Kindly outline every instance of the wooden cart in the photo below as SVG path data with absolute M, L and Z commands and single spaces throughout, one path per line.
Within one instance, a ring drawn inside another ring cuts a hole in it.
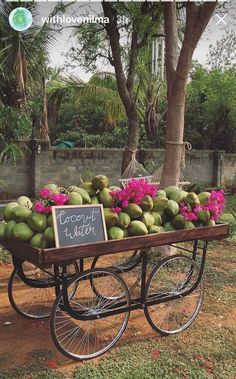
M 17 312 L 26 317 L 36 319 L 50 316 L 51 332 L 54 343 L 63 354 L 73 359 L 82 360 L 94 358 L 104 353 L 115 345 L 125 330 L 131 310 L 143 309 L 147 320 L 154 330 L 163 335 L 175 334 L 184 330 L 191 325 L 199 312 L 203 301 L 203 275 L 208 241 L 225 238 L 228 234 L 230 227 L 226 224 L 219 224 L 215 226 L 161 233 L 75 246 L 63 248 L 38 249 L 26 244 L 11 240 L 0 242 L 13 256 L 14 269 L 9 280 L 8 290 L 10 303 Z M 151 248 L 166 245 L 177 246 L 174 244 L 188 241 L 192 243 L 177 245 L 183 253 L 160 259 Z M 27 301 L 20 296 L 23 292 L 27 295 Z M 32 265 L 31 269 L 25 266 L 27 261 Z M 116 257 L 111 265 L 109 257 Z M 92 259 L 87 270 L 88 258 Z M 152 268 L 149 274 L 147 268 Z

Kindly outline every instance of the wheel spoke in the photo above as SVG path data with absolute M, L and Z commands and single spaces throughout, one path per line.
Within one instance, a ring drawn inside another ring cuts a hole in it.
M 178 298 L 160 303 L 145 306 L 145 314 L 149 323 L 153 328 L 155 330 L 164 335 L 177 333 L 185 329 L 190 326 L 200 310 L 203 298 L 203 280 L 201 280 L 197 288 L 195 288 L 195 284 L 198 279 L 200 270 L 198 264 L 188 257 L 178 255 L 166 259 L 156 268 L 155 268 L 151 274 L 147 284 L 146 295 L 146 299 L 154 302 L 162 297 L 165 297 L 178 295 Z
M 63 304 L 63 297 L 62 292 L 59 293 L 55 302 L 51 316 L 51 325 L 52 337 L 60 351 L 66 355 L 75 359 L 81 360 L 93 358 L 102 354 L 114 345 L 120 337 L 125 329 L 129 316 L 129 312 L 114 314 L 115 310 L 112 314 L 107 313 L 112 308 L 114 310 L 116 304 L 121 297 L 125 299 L 122 302 L 126 308 L 130 303 L 130 299 L 128 290 L 122 279 L 117 274 L 105 269 L 93 269 L 86 273 L 81 273 L 70 285 L 67 290 L 70 291 L 70 287 L 76 283 L 76 290 L 72 299 L 68 298 L 68 306 L 79 316 L 75 320 L 71 314 L 61 310 L 59 305 Z M 101 290 L 100 294 L 94 292 L 92 288 L 94 284 Z M 79 315 L 84 316 L 81 321 Z M 106 311 L 106 317 L 102 316 Z

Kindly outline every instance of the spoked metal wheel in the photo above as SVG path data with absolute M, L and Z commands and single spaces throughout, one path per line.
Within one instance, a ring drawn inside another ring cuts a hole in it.
M 49 317 L 54 302 L 56 297 L 55 292 L 55 282 L 53 266 L 50 266 L 44 269 L 41 269 L 28 262 L 24 262 L 22 265 L 22 269 L 18 268 L 14 269 L 10 277 L 8 285 L 8 295 L 10 303 L 16 312 L 22 316 L 32 319 L 41 319 Z M 72 262 L 74 263 L 68 266 L 68 275 L 78 273 L 78 266 L 76 262 Z M 75 291 L 75 288 L 71 289 Z
M 99 256 L 94 258 L 91 267 L 92 269 L 97 268 L 107 268 L 118 274 L 122 277 L 126 284 L 128 288 L 130 293 L 134 290 L 140 281 L 141 277 L 141 258 L 139 250 L 128 251 L 107 255 Z M 91 285 L 95 293 L 99 294 L 98 291 L 99 290 L 96 286 L 96 283 L 91 282 Z M 104 294 L 100 293 L 100 295 L 106 296 Z
M 178 333 L 184 330 L 191 325 L 199 312 L 203 301 L 203 277 L 196 288 L 196 285 L 200 270 L 199 266 L 195 261 L 188 257 L 180 255 L 175 256 L 166 258 L 162 263 L 153 270 L 147 282 L 146 289 L 146 301 L 150 301 L 152 305 L 146 305 L 144 311 L 147 319 L 152 328 L 162 335 L 166 335 Z M 177 297 L 169 300 L 164 298 L 177 295 Z
M 121 336 L 125 329 L 127 324 L 130 312 L 126 309 L 130 304 L 130 297 L 127 287 L 122 279 L 118 275 L 111 271 L 106 269 L 93 269 L 80 274 L 67 287 L 68 293 L 76 281 L 76 290 L 73 296 L 68 299 L 68 305 L 64 302 L 62 290 L 58 295 L 54 304 L 51 315 L 51 330 L 53 341 L 61 352 L 70 358 L 78 360 L 87 360 L 101 355 L 114 346 Z M 92 281 L 96 286 L 105 296 L 101 296 L 93 291 L 91 286 Z M 122 301 L 116 300 L 122 298 Z

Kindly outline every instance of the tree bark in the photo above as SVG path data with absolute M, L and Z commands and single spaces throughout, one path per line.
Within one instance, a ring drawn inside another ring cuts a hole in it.
M 169 185 L 178 185 L 180 172 L 181 159 L 183 152 L 184 119 L 185 105 L 185 96 L 187 81 L 191 65 L 193 54 L 198 42 L 208 23 L 216 7 L 216 2 L 209 3 L 205 3 L 199 6 L 194 3 L 187 3 L 186 8 L 186 25 L 182 47 L 178 55 L 177 34 L 177 24 L 176 5 L 174 1 L 173 3 L 164 4 L 164 15 L 166 47 L 166 61 L 168 110 L 167 113 L 167 137 L 163 171 L 160 186 L 163 188 Z
M 139 140 L 139 119 L 136 107 L 133 93 L 134 81 L 134 77 L 137 59 L 137 47 L 138 35 L 136 31 L 133 31 L 131 41 L 131 48 L 130 52 L 128 76 L 126 80 L 126 78 L 123 67 L 121 53 L 120 36 L 119 31 L 117 26 L 116 15 L 113 11 L 112 5 L 108 2 L 104 2 L 102 3 L 104 15 L 109 18 L 109 22 L 106 26 L 107 33 L 109 38 L 113 59 L 116 79 L 118 91 L 125 109 L 128 121 L 128 135 L 127 148 L 125 148 L 123 155 L 121 175 L 124 172 L 130 162 L 133 151 L 137 149 Z
M 125 170 L 129 164 L 131 160 L 132 154 L 132 152 L 136 151 L 138 146 L 139 140 L 139 119 L 137 111 L 134 108 L 134 111 L 129 115 L 128 122 L 128 127 L 129 131 L 127 145 L 123 153 L 122 162 L 122 172 L 120 173 L 124 173 Z

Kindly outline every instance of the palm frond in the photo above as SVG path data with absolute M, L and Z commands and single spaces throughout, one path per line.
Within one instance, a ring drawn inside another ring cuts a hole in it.
M 100 73 L 92 76 L 88 83 L 84 83 L 81 79 L 75 76 L 69 76 L 61 78 L 55 83 L 50 90 L 49 97 L 50 114 L 53 114 L 55 120 L 57 118 L 63 98 L 69 94 L 71 95 L 75 105 L 79 105 L 82 100 L 93 101 L 95 99 L 100 101 L 104 107 L 104 120 L 106 124 L 113 126 L 119 121 L 125 117 L 125 111 L 117 90 L 115 82 L 114 75 L 110 73 Z

